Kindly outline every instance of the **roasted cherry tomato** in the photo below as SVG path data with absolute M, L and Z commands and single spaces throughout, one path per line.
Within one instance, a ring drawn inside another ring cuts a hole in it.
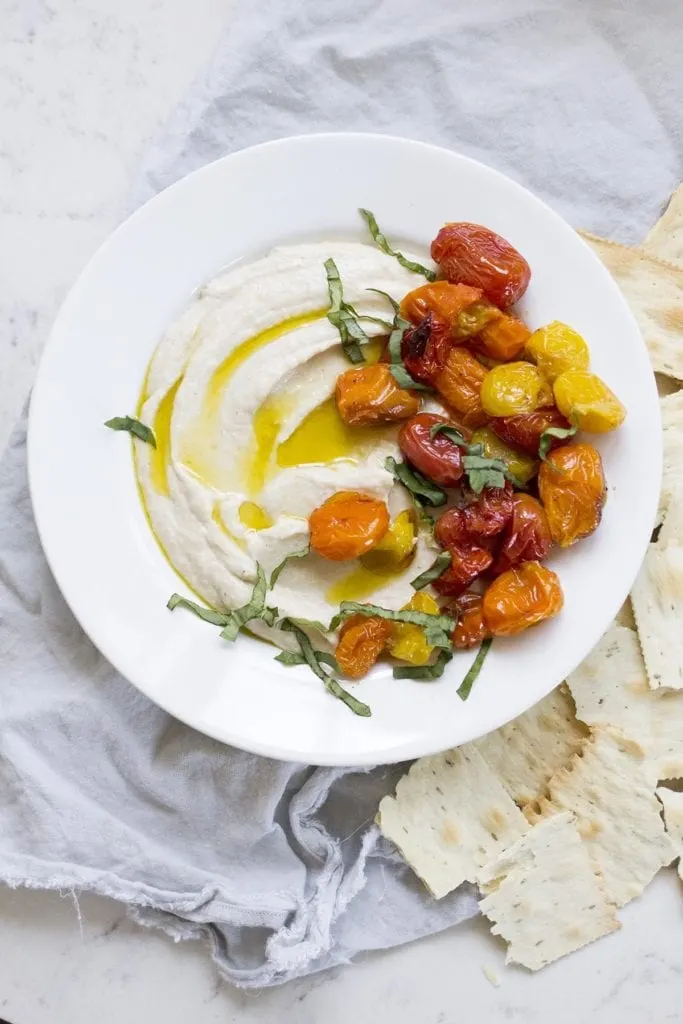
M 507 362 L 518 358 L 532 334 L 519 318 L 509 315 L 502 315 L 498 318 L 494 319 L 478 334 L 473 343 L 475 347 L 491 359 Z
M 544 508 L 538 500 L 528 494 L 516 493 L 512 500 L 512 513 L 502 539 L 502 544 L 492 570 L 498 575 L 526 561 L 540 561 L 546 557 L 552 545 L 552 538 L 548 521 Z
M 406 459 L 422 473 L 441 487 L 453 487 L 459 482 L 463 474 L 462 449 L 442 432 L 431 438 L 431 429 L 435 426 L 449 423 L 442 417 L 426 413 L 420 413 L 402 426 L 398 438 L 399 445 Z
M 435 538 L 440 545 L 449 549 L 454 545 L 471 542 L 480 542 L 482 538 L 489 538 L 495 536 L 503 531 L 511 518 L 513 505 L 513 489 L 507 481 L 504 488 L 486 488 L 467 504 L 450 508 L 440 516 L 436 523 L 434 532 Z
M 482 297 L 481 289 L 461 284 L 452 284 L 447 281 L 435 281 L 421 286 L 408 293 L 400 302 L 400 312 L 403 317 L 415 324 L 419 324 L 428 314 L 432 314 L 434 319 L 450 326 L 457 322 L 460 313 Z
M 489 426 L 483 427 L 474 431 L 471 439 L 473 444 L 481 444 L 485 457 L 499 459 L 504 462 L 510 472 L 524 485 L 536 474 L 538 467 L 538 461 L 530 457 L 527 453 L 504 442 L 494 431 L 494 427 L 500 421 L 493 419 Z
M 487 630 L 483 616 L 483 600 L 481 594 L 470 591 L 466 591 L 454 602 L 452 610 L 457 621 L 452 637 L 454 647 L 458 649 L 468 649 L 478 645 L 487 637 Z
M 508 636 L 518 634 L 527 628 L 556 615 L 563 607 L 563 595 L 559 579 L 554 572 L 536 561 L 529 561 L 498 576 L 485 592 L 483 599 L 483 614 L 486 627 L 492 636 Z
M 395 572 L 407 566 L 410 562 L 414 553 L 417 533 L 415 512 L 411 509 L 407 509 L 399 513 L 390 525 L 383 538 L 374 545 L 370 551 L 362 555 L 360 559 L 364 567 L 379 573 L 388 572 Z
M 520 299 L 526 290 L 531 276 L 529 264 L 508 241 L 482 225 L 462 222 L 445 224 L 431 244 L 431 255 L 448 281 L 467 284 L 481 289 L 490 301 L 501 308 L 509 307 Z
M 444 366 L 433 378 L 433 384 L 461 421 L 468 426 L 474 427 L 482 425 L 489 419 L 481 403 L 481 389 L 488 372 L 467 348 L 459 346 L 450 348 Z
M 553 394 L 550 386 L 536 366 L 525 361 L 519 361 L 496 366 L 488 372 L 481 388 L 481 403 L 486 413 L 492 417 L 506 417 L 533 412 L 539 407 L 553 404 Z
M 554 385 L 555 400 L 560 411 L 575 423 L 578 428 L 593 433 L 602 433 L 612 431 L 621 425 L 626 415 L 626 409 L 607 385 L 596 375 L 584 370 L 568 370 L 556 378 Z
M 565 324 L 555 321 L 533 333 L 526 343 L 526 353 L 537 365 L 546 378 L 552 382 L 561 374 L 570 369 L 587 369 L 590 359 L 588 346 L 582 336 Z
M 416 327 L 405 330 L 401 343 L 401 357 L 409 373 L 419 382 L 430 384 L 446 362 L 448 353 L 453 346 L 450 330 L 446 323 L 435 319 L 430 312 Z
M 504 315 L 499 308 L 485 298 L 481 298 L 462 310 L 451 323 L 451 333 L 454 340 L 459 341 L 470 339 L 484 331 L 487 326 L 502 319 Z
M 598 451 L 590 444 L 582 443 L 563 446 L 550 453 L 541 466 L 538 476 L 539 493 L 546 512 L 553 540 L 562 547 L 570 546 L 580 539 L 591 534 L 599 525 L 606 496 L 606 486 L 601 457 Z
M 426 664 L 433 650 L 427 643 L 424 631 L 422 627 L 409 623 L 392 622 L 387 645 L 390 653 L 397 659 L 417 665 Z M 439 614 L 439 608 L 433 597 L 423 592 L 417 592 L 401 610 L 411 610 L 425 612 L 431 614 Z
M 571 425 L 567 419 L 554 407 L 546 407 L 531 413 L 503 418 L 492 419 L 490 426 L 497 436 L 505 443 L 522 449 L 535 457 L 538 456 L 541 436 L 548 428 L 555 427 L 569 429 Z M 550 437 L 549 451 L 566 443 L 565 439 Z
M 335 652 L 335 656 L 341 670 L 348 678 L 357 679 L 363 677 L 375 663 L 387 645 L 391 625 L 388 621 L 378 617 L 366 617 L 358 615 L 349 618 L 341 627 L 339 640 Z
M 389 526 L 389 514 L 385 503 L 360 492 L 344 491 L 336 493 L 312 512 L 309 518 L 310 539 L 311 549 L 324 558 L 335 561 L 341 561 L 357 558 L 371 549 L 386 533 Z
M 448 546 L 452 559 L 451 566 L 437 579 L 432 584 L 433 588 L 442 595 L 456 597 L 463 593 L 478 576 L 489 568 L 493 560 L 493 556 L 487 548 L 472 542 L 461 542 Z
M 415 393 L 403 389 L 399 386 L 385 363 L 377 363 L 347 370 L 338 377 L 336 387 L 336 404 L 341 417 L 349 426 L 355 426 L 393 422 L 408 418 L 418 412 L 420 407 L 420 400 Z

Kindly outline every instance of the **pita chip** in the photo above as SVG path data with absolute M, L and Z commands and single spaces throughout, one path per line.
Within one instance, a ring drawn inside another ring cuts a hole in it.
M 619 286 L 638 323 L 648 348 L 653 369 L 679 381 L 683 380 L 683 267 L 656 258 L 643 251 L 608 241 L 586 232 L 579 232 L 605 265 Z
M 642 747 L 645 753 L 652 783 L 660 779 L 683 777 L 683 692 L 650 689 L 640 645 L 634 630 L 613 624 L 597 646 L 568 678 L 567 683 L 575 702 L 577 718 L 592 728 L 614 727 Z
M 476 749 L 470 745 L 417 761 L 399 782 L 394 797 L 384 797 L 379 806 L 378 824 L 384 836 L 394 842 L 406 860 L 436 898 L 441 898 L 467 880 L 472 881 L 485 863 L 524 833 L 530 825 Z
M 655 257 L 675 263 L 683 263 L 683 185 L 680 185 L 673 194 L 666 209 L 660 218 L 647 235 L 643 245 L 644 250 Z
M 676 849 L 676 853 L 679 858 L 678 871 L 679 875 L 683 880 L 683 792 L 674 791 L 661 786 L 656 792 L 663 806 L 665 827 Z
M 564 810 L 575 814 L 578 829 L 595 869 L 602 879 L 607 898 L 617 906 L 622 906 L 640 894 L 661 867 L 671 863 L 675 856 L 675 849 L 665 830 L 642 749 L 634 742 L 609 729 L 597 728 L 579 756 L 575 754 L 568 767 L 559 770 L 548 785 L 549 799 L 542 801 L 542 814 L 545 818 Z
M 479 908 L 493 923 L 492 932 L 503 937 L 509 943 L 506 961 L 518 963 L 534 971 L 620 927 L 614 908 L 607 900 L 599 879 L 592 868 L 589 854 L 579 835 L 571 813 L 559 813 L 541 822 L 485 866 L 480 873 L 478 882 L 485 895 Z
M 683 390 L 660 399 L 660 406 L 662 418 L 663 440 L 663 470 L 659 512 L 659 519 L 662 520 L 671 503 L 672 496 L 675 491 L 683 486 Z

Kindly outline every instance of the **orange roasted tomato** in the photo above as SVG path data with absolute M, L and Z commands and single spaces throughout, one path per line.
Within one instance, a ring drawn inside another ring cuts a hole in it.
M 486 628 L 492 636 L 511 636 L 554 616 L 562 609 L 564 599 L 558 576 L 551 570 L 536 561 L 529 561 L 507 571 L 495 579 L 484 593 L 483 602 L 483 615 Z
M 436 523 L 434 533 L 435 538 L 440 545 L 449 549 L 453 546 L 495 536 L 503 531 L 509 522 L 512 514 L 514 494 L 510 482 L 502 488 L 486 488 L 466 505 L 449 509 L 440 516 Z
M 431 438 L 431 429 L 435 426 L 449 423 L 443 417 L 426 413 L 420 413 L 402 426 L 398 436 L 399 445 L 404 456 L 415 468 L 441 487 L 454 487 L 461 479 L 463 474 L 462 449 L 442 432 Z
M 406 319 L 417 325 L 430 313 L 435 319 L 450 326 L 458 321 L 459 314 L 482 297 L 481 289 L 461 284 L 453 284 L 447 281 L 438 281 L 420 286 L 408 293 L 400 302 L 400 313 Z
M 471 541 L 463 541 L 450 545 L 448 549 L 452 557 L 451 565 L 439 578 L 433 581 L 432 586 L 440 595 L 456 597 L 463 593 L 478 576 L 489 568 L 493 560 L 491 552 L 485 547 Z
M 487 637 L 487 630 L 483 616 L 483 600 L 481 594 L 466 590 L 453 604 L 451 609 L 457 621 L 452 637 L 454 647 L 458 649 L 468 649 L 478 645 Z
M 526 291 L 531 275 L 529 264 L 509 242 L 488 228 L 481 225 L 464 222 L 446 224 L 438 233 L 431 246 L 431 255 L 448 281 L 481 288 L 487 298 L 498 307 L 505 309 L 518 301 Z
M 443 367 L 433 378 L 433 383 L 437 390 L 463 423 L 471 427 L 481 426 L 488 421 L 488 416 L 484 410 L 481 399 L 482 386 L 488 371 L 472 354 L 466 347 L 456 346 L 449 351 Z
M 572 424 L 554 407 L 546 407 L 527 414 L 495 419 L 491 420 L 491 428 L 500 439 L 523 450 L 536 457 L 538 456 L 541 436 L 548 428 L 555 427 L 569 429 Z M 551 437 L 549 451 L 567 442 L 562 439 Z
M 340 636 L 335 653 L 336 659 L 343 674 L 352 679 L 358 679 L 365 675 L 375 663 L 386 647 L 389 638 L 391 625 L 388 621 L 378 617 L 367 617 L 356 615 L 349 618 L 341 627 Z
M 591 444 L 582 443 L 563 446 L 550 453 L 541 466 L 538 476 L 539 493 L 546 512 L 553 540 L 562 547 L 570 546 L 580 539 L 591 534 L 599 525 L 606 496 L 606 486 L 601 456 Z
M 389 525 L 389 513 L 385 503 L 363 493 L 350 491 L 341 491 L 334 494 L 318 508 L 314 509 L 309 518 L 310 539 L 311 549 L 324 558 L 335 561 L 342 561 L 357 558 L 369 551 L 387 532 Z
M 502 315 L 498 318 L 491 321 L 476 337 L 473 342 L 476 348 L 491 359 L 507 362 L 518 358 L 522 352 L 526 343 L 532 334 L 520 319 L 511 315 Z
M 385 363 L 377 363 L 372 365 L 349 369 L 338 377 L 336 387 L 336 404 L 341 417 L 349 426 L 357 426 L 393 422 L 408 418 L 418 412 L 420 407 L 420 399 L 412 392 L 402 389 L 396 381 Z
M 401 341 L 401 357 L 407 370 L 417 381 L 431 385 L 436 375 L 445 364 L 448 354 L 453 345 L 451 334 L 448 324 L 435 318 L 430 312 L 417 326 L 406 330 Z
M 528 494 L 516 493 L 512 500 L 512 513 L 502 539 L 502 544 L 492 570 L 498 575 L 526 561 L 540 561 L 546 557 L 552 545 L 552 538 L 545 510 L 538 500 Z

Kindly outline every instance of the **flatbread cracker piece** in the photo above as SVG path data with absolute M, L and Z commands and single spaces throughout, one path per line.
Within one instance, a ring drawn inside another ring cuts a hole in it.
M 581 749 L 588 730 L 576 719 L 572 697 L 565 687 L 559 687 L 528 711 L 513 721 L 473 743 L 514 801 L 522 808 L 539 800 L 544 793 L 549 780 L 556 771 L 567 764 L 572 754 Z
M 560 813 L 542 822 L 485 866 L 480 874 L 479 883 L 486 896 L 479 904 L 481 910 L 493 923 L 492 932 L 503 937 L 509 944 L 506 961 L 518 963 L 534 971 L 619 928 L 620 924 L 591 865 L 589 854 L 579 835 L 572 814 Z
M 549 799 L 542 802 L 542 815 L 546 818 L 563 810 L 575 814 L 578 829 L 595 869 L 602 878 L 607 898 L 617 906 L 622 906 L 640 894 L 661 867 L 671 863 L 675 856 L 675 849 L 665 831 L 642 748 L 613 730 L 595 729 L 592 739 L 586 743 L 582 755 L 574 755 L 569 767 L 559 771 L 548 784 Z
M 660 405 L 662 418 L 663 438 L 663 470 L 659 509 L 659 521 L 661 522 L 671 503 L 672 495 L 679 487 L 683 486 L 683 391 L 661 398 Z
M 647 235 L 642 247 L 649 253 L 661 259 L 676 263 L 683 263 L 683 185 L 680 185 L 673 194 L 665 211 Z
M 650 689 L 644 662 L 637 635 L 632 629 L 613 624 L 596 647 L 566 680 L 575 702 L 577 717 L 589 727 L 614 727 L 641 746 L 645 752 L 647 766 L 651 766 L 650 778 L 654 785 L 658 780 L 683 777 L 683 692 Z
M 663 806 L 665 827 L 676 849 L 679 858 L 678 871 L 679 875 L 683 880 L 683 793 L 662 787 L 655 791 Z
M 683 689 L 683 491 L 679 487 L 673 495 L 657 542 L 650 544 L 643 563 L 631 592 L 631 600 L 639 638 L 644 657 L 650 688 Z
M 405 859 L 438 900 L 467 880 L 473 881 L 478 871 L 485 863 L 524 833 L 530 827 L 522 814 L 476 749 L 470 745 L 417 761 L 398 783 L 395 797 L 385 797 L 380 803 L 378 821 L 382 833 L 398 847 Z
M 657 259 L 638 249 L 626 247 L 585 232 L 579 232 L 605 265 L 619 286 L 638 323 L 648 348 L 653 370 L 683 382 L 683 267 Z

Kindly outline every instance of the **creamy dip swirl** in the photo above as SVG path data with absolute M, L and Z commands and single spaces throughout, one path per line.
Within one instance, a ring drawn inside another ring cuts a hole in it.
M 339 417 L 334 400 L 335 380 L 350 366 L 341 348 L 339 334 L 326 318 L 329 302 L 324 261 L 333 258 L 340 272 L 345 297 L 360 313 L 392 319 L 387 301 L 367 289 L 378 288 L 399 299 L 421 280 L 371 245 L 334 242 L 280 247 L 256 262 L 225 272 L 205 286 L 161 340 L 150 365 L 140 405 L 139 417 L 154 429 L 158 447 L 136 443 L 136 465 L 141 491 L 151 526 L 169 562 L 199 596 L 216 609 L 234 609 L 249 600 L 259 562 L 268 575 L 286 556 L 307 547 L 309 513 L 338 490 L 357 490 L 387 501 L 392 517 L 411 504 L 409 497 L 383 465 L 388 455 L 400 456 L 396 439 L 399 427 L 348 428 Z M 400 608 L 414 593 L 409 582 L 433 561 L 435 550 L 421 534 L 412 563 L 398 573 L 374 573 L 356 561 L 336 563 L 312 554 L 288 563 L 268 597 L 268 604 L 277 606 L 281 614 L 328 622 L 343 599 L 370 600 L 389 608 Z M 253 630 L 283 646 L 289 646 L 288 635 L 258 622 Z M 365 347 L 368 361 L 379 357 L 379 342 Z M 380 326 L 366 323 L 368 336 L 384 332 Z

